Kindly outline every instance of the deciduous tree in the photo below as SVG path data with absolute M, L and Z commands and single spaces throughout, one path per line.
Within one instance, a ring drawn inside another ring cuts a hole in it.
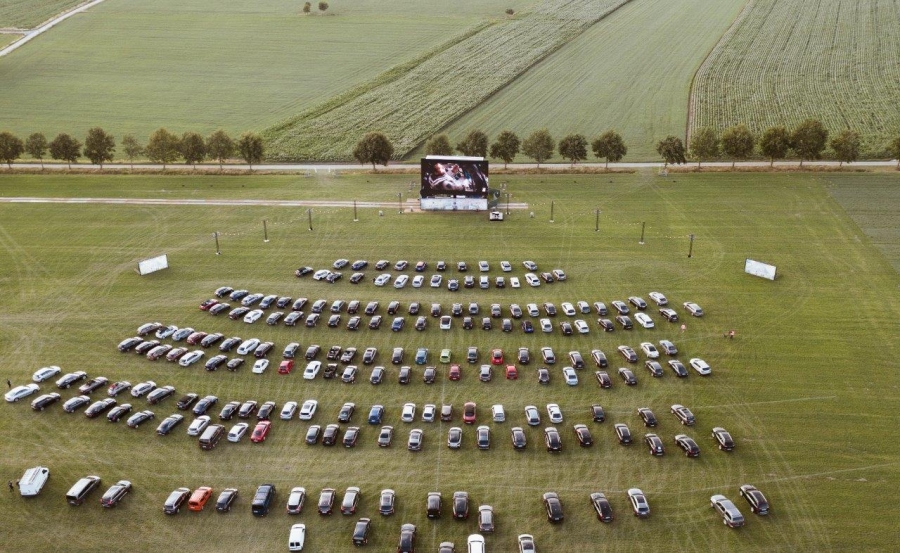
M 691 153 L 698 161 L 698 168 L 700 168 L 703 158 L 708 159 L 717 157 L 719 153 L 720 147 L 719 139 L 715 131 L 710 128 L 700 128 L 691 136 Z
M 428 140 L 425 145 L 426 155 L 440 155 L 447 156 L 452 155 L 453 149 L 446 134 L 440 134 L 442 135 L 435 136 Z
M 303 12 L 304 13 L 309 14 L 311 11 L 311 2 L 305 2 L 305 3 L 302 10 Z
M 71 163 L 76 162 L 81 154 L 81 143 L 76 139 L 66 133 L 60 133 L 50 142 L 49 147 L 50 154 L 53 159 L 66 161 L 71 169 Z
M 162 163 L 164 171 L 167 164 L 171 163 L 178 159 L 180 152 L 180 146 L 178 137 L 164 128 L 159 128 L 151 134 L 144 152 L 153 163 Z
M 220 129 L 212 133 L 207 139 L 206 144 L 207 154 L 210 158 L 218 161 L 221 169 L 224 161 L 234 155 L 235 147 L 234 141 L 231 138 L 224 130 Z
M 253 132 L 248 131 L 242 134 L 237 143 L 237 149 L 241 156 L 249 165 L 252 172 L 252 164 L 261 162 L 264 156 L 264 144 L 261 136 Z
M 837 158 L 840 162 L 840 167 L 845 162 L 852 162 L 858 159 L 861 145 L 861 141 L 859 133 L 852 130 L 847 129 L 842 131 L 835 137 L 831 140 L 830 145 L 834 151 Z
M 580 134 L 572 134 L 563 138 L 559 143 L 559 152 L 562 157 L 570 160 L 572 165 L 587 158 L 587 149 L 588 143 L 586 137 Z
M 627 153 L 627 148 L 622 137 L 614 130 L 610 130 L 600 136 L 592 142 L 592 151 L 597 158 L 606 158 L 606 168 L 608 169 L 609 162 L 619 162 Z
M 42 169 L 44 168 L 43 163 L 43 157 L 47 154 L 48 144 L 47 139 L 43 133 L 33 133 L 25 140 L 25 152 L 35 159 L 38 159 L 41 164 Z
M 820 158 L 822 152 L 826 147 L 828 136 L 828 131 L 821 122 L 813 119 L 807 119 L 796 127 L 791 134 L 791 147 L 801 158 L 800 164 L 801 168 L 805 159 L 815 160 Z
M 664 166 L 666 167 L 670 164 L 682 164 L 686 163 L 686 154 L 684 144 L 680 138 L 671 135 L 657 143 L 657 152 L 661 155 L 664 160 Z
M 191 164 L 195 169 L 196 163 L 201 162 L 206 158 L 207 152 L 206 145 L 202 136 L 195 132 L 188 131 L 183 134 L 180 143 L 180 148 L 181 154 L 184 159 L 186 164 Z
M 20 157 L 25 150 L 23 141 L 12 133 L 4 131 L 5 132 L 0 133 L 0 162 L 6 162 L 11 169 L 11 162 Z
M 736 160 L 746 160 L 751 156 L 755 148 L 755 136 L 746 125 L 740 124 L 729 128 L 723 132 L 721 141 L 723 154 L 732 159 L 732 168 L 734 168 Z
M 548 130 L 546 128 L 535 131 L 526 138 L 522 144 L 522 152 L 527 156 L 535 160 L 538 166 L 548 159 L 552 158 L 555 147 L 555 142 Z
M 520 150 L 521 143 L 519 138 L 514 132 L 506 130 L 500 133 L 495 142 L 491 145 L 490 152 L 491 157 L 498 158 L 504 161 L 504 168 L 506 168 L 508 163 L 513 161 Z
M 380 163 L 386 166 L 393 155 L 394 151 L 394 146 L 387 136 L 380 132 L 371 132 L 367 134 L 358 142 L 353 151 L 353 156 L 362 164 L 371 163 L 374 171 L 376 163 Z
M 489 143 L 487 135 L 479 130 L 471 130 L 466 136 L 463 141 L 456 145 L 456 149 L 466 156 L 479 157 L 486 157 Z
M 790 145 L 790 135 L 784 126 L 775 126 L 765 130 L 760 139 L 759 144 L 761 153 L 766 157 L 770 159 L 770 167 L 773 166 L 776 159 L 784 159 L 787 155 Z
M 133 163 L 134 159 L 144 154 L 144 148 L 136 139 L 133 135 L 125 135 L 122 139 L 121 143 L 123 151 L 130 162 L 132 170 L 133 168 Z
M 318 8 L 321 12 L 325 12 L 329 7 L 328 3 L 324 2 L 319 2 L 318 4 Z
M 89 129 L 85 141 L 83 154 L 94 164 L 100 165 L 102 171 L 104 161 L 112 161 L 115 151 L 115 144 L 114 137 L 99 127 L 94 127 Z

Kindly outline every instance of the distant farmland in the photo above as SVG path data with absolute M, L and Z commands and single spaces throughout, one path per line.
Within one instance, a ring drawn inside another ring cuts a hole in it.
M 30 29 L 60 13 L 85 2 L 85 0 L 1 0 L 0 5 L 0 28 L 13 28 Z M 0 45 L 5 43 L 2 36 L 0 38 Z
M 866 148 L 871 153 L 883 151 L 888 140 L 900 130 L 900 111 L 897 107 L 900 96 L 900 0 L 835 0 L 814 3 L 802 0 L 758 0 L 749 7 L 741 22 L 717 47 L 698 73 L 692 95 L 693 116 L 691 128 L 712 127 L 720 129 L 743 122 L 757 131 L 776 124 L 794 125 L 809 117 L 818 118 L 833 132 L 848 128 L 858 130 L 863 136 Z

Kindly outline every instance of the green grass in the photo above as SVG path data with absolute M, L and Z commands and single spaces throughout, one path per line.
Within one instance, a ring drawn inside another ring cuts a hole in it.
M 33 28 L 64 11 L 83 3 L 83 0 L 3 0 L 0 4 L 0 28 L 19 28 L 26 29 Z
M 655 143 L 669 134 L 684 135 L 691 79 L 706 55 L 746 2 L 739 0 L 718 1 L 712 0 L 643 0 L 629 3 L 548 58 L 496 95 L 446 128 L 453 144 L 471 129 L 482 129 L 492 137 L 509 128 L 523 138 L 536 129 L 548 128 L 557 140 L 570 133 L 581 133 L 591 138 L 614 128 L 623 136 L 629 150 L 626 160 L 656 160 Z
M 639 175 L 507 177 L 514 201 L 528 202 L 535 217 L 516 211 L 504 224 L 487 223 L 485 215 L 360 212 L 355 224 L 350 209 L 317 209 L 311 233 L 301 209 L 0 204 L 0 313 L 0 352 L 6 377 L 19 384 L 46 364 L 134 382 L 146 379 L 225 399 L 320 400 L 316 423 L 332 422 L 342 401 L 355 401 L 361 409 L 362 444 L 351 451 L 302 445 L 307 423 L 277 421 L 265 446 L 224 444 L 206 454 L 180 429 L 166 438 L 75 415 L 64 415 L 58 406 L 38 415 L 22 404 L 0 406 L 1 472 L 16 479 L 26 467 L 45 463 L 54 474 L 41 496 L 28 501 L 9 493 L 0 495 L 4 548 L 17 551 L 97 551 L 115 534 L 118 549 L 153 551 L 177 547 L 200 551 L 283 549 L 290 523 L 308 524 L 308 551 L 349 551 L 353 517 L 320 517 L 313 512 L 319 488 L 362 486 L 361 516 L 372 516 L 375 525 L 370 550 L 394 548 L 401 522 L 418 524 L 421 550 L 432 551 L 445 539 L 463 547 L 476 522 L 427 521 L 423 512 L 426 492 L 468 489 L 475 503 L 490 503 L 498 514 L 498 532 L 487 539 L 491 550 L 513 551 L 516 533 L 533 532 L 542 551 L 646 550 L 886 551 L 900 538 L 882 503 L 900 476 L 891 424 L 900 405 L 896 396 L 899 275 L 832 196 L 837 185 L 848 197 L 857 186 L 871 206 L 885 197 L 864 193 L 872 175 L 827 176 L 777 174 Z M 618 367 L 615 345 L 670 337 L 686 358 L 701 355 L 715 367 L 712 378 L 651 379 L 638 368 L 639 386 L 599 391 L 586 370 L 579 387 L 565 387 L 556 368 L 549 388 L 536 384 L 532 364 L 518 382 L 477 383 L 468 365 L 462 382 L 397 386 L 395 367 L 381 387 L 277 376 L 184 369 L 115 352 L 115 343 L 149 320 L 285 342 L 378 346 L 382 362 L 390 346 L 451 348 L 458 360 L 468 344 L 504 348 L 553 346 L 557 353 L 602 347 Z M 338 299 L 462 302 L 605 301 L 659 289 L 678 306 L 688 299 L 701 302 L 708 316 L 687 321 L 686 334 L 666 323 L 655 329 L 571 338 L 476 331 L 360 331 L 254 326 L 205 315 L 195 307 L 222 283 L 297 297 Z M 523 258 L 568 271 L 570 281 L 534 289 L 449 292 L 315 283 L 290 274 L 301 263 L 322 267 L 338 258 L 510 261 L 521 278 Z M 54 196 L 159 195 L 159 189 L 176 190 L 175 196 L 305 198 L 391 198 L 407 190 L 405 177 L 361 175 L 332 180 L 212 177 L 179 178 L 40 176 Z M 494 426 L 495 449 L 474 451 L 472 428 L 463 451 L 451 452 L 442 445 L 448 424 L 426 425 L 426 450 L 420 454 L 375 447 L 375 431 L 362 422 L 370 404 L 384 403 L 403 443 L 407 429 L 397 416 L 403 401 L 422 403 L 478 401 L 481 417 L 493 402 L 506 405 L 509 421 Z M 539 431 L 528 429 L 529 450 L 517 454 L 507 445 L 508 427 L 522 424 L 522 406 L 558 401 L 565 414 L 563 454 L 554 457 L 539 449 Z M 162 516 L 161 503 L 175 486 L 238 486 L 242 494 L 235 512 Z M 123 477 L 132 480 L 136 488 L 118 509 L 101 511 L 96 492 L 87 505 L 71 509 L 61 497 L 77 477 L 98 473 L 106 486 Z M 612 423 L 625 422 L 642 435 L 634 409 L 646 405 L 656 410 L 669 453 L 653 460 L 639 444 L 627 449 L 614 444 Z M 700 460 L 688 460 L 673 451 L 672 435 L 682 430 L 666 408 L 679 401 L 695 412 L 699 424 L 688 431 L 704 448 Z M 722 492 L 735 500 L 749 518 L 747 528 L 730 532 L 708 508 L 709 495 Z M 597 444 L 590 450 L 575 448 L 570 424 L 587 421 L 587 405 L 603 403 L 609 420 L 591 426 Z M 773 504 L 772 516 L 756 518 L 738 501 L 736 487 L 748 481 L 762 488 Z M 278 507 L 264 520 L 248 513 L 253 488 L 265 481 L 279 486 Z M 598 523 L 587 505 L 588 491 L 606 490 L 618 517 L 611 526 Z M 633 485 L 647 491 L 654 515 L 642 522 L 629 515 L 623 491 Z M 566 508 L 566 523 L 551 527 L 542 514 L 540 494 L 558 490 Z M 281 512 L 288 488 L 305 485 L 313 499 L 296 520 Z M 780 277 L 773 283 L 742 274 L 746 256 L 778 265 Z M 0 177 L 1 195 L 36 195 L 37 177 Z M 134 274 L 137 259 L 168 252 L 172 268 L 145 278 Z M 707 435 L 715 425 L 727 426 L 739 444 L 731 456 L 714 450 Z M 390 519 L 377 516 L 375 500 L 384 486 L 398 490 L 398 513 Z M 221 230 L 222 256 L 215 256 L 210 232 Z M 270 243 L 262 243 L 260 219 L 269 220 Z M 158 419 L 176 410 L 170 399 L 157 410 Z M 696 233 L 693 258 L 686 257 L 688 233 Z M 600 232 L 594 232 L 594 207 L 602 208 Z M 646 245 L 638 245 L 641 221 L 647 221 Z M 879 176 L 884 187 L 897 186 L 897 176 Z M 722 340 L 724 329 L 737 329 L 735 341 Z M 548 222 L 551 201 L 555 202 L 555 223 Z
M 0 34 L 0 48 L 1 48 L 9 44 L 18 39 L 22 35 L 16 34 Z
M 734 32 L 725 37 L 698 73 L 692 96 L 693 111 L 692 128 L 710 127 L 721 129 L 743 122 L 757 132 L 774 125 L 794 126 L 807 118 L 818 119 L 835 134 L 846 127 L 862 134 L 865 155 L 880 155 L 900 128 L 900 119 L 896 107 L 900 92 L 900 70 L 897 63 L 900 50 L 900 13 L 897 2 L 889 0 L 836 0 L 817 4 L 798 0 L 761 0 L 752 4 Z
M 301 16 L 302 3 L 291 0 L 257 2 L 199 0 L 195 2 L 120 0 L 104 3 L 72 19 L 0 61 L 2 128 L 25 136 L 38 130 L 50 136 L 65 131 L 81 138 L 90 126 L 101 125 L 119 139 L 132 132 L 142 141 L 161 125 L 179 133 L 192 129 L 204 134 L 221 127 L 235 133 L 266 127 L 324 101 L 458 35 L 490 17 L 500 17 L 507 4 L 517 9 L 524 1 L 463 2 L 458 10 L 448 12 L 440 1 L 381 3 L 369 0 L 351 5 L 333 4 L 327 15 Z

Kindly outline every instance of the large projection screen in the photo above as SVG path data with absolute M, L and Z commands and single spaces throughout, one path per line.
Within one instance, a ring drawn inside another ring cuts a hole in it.
M 484 158 L 476 157 L 446 156 L 428 156 L 421 160 L 421 185 L 420 194 L 421 198 L 488 198 L 488 163 Z
M 168 268 L 167 254 L 164 254 L 159 256 L 141 261 L 138 263 L 138 271 L 141 276 L 155 272 L 164 269 Z
M 752 260 L 748 258 L 745 263 L 745 272 L 752 275 L 774 281 L 776 277 L 776 268 L 775 266 Z

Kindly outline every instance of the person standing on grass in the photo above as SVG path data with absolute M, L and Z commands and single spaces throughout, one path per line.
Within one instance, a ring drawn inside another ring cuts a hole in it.
M 12 385 L 11 387 L 11 380 L 9 379 L 7 379 L 7 384 L 9 389 L 11 389 Z
M 684 333 L 686 329 L 686 324 L 682 324 L 681 327 L 681 332 Z
M 12 480 L 9 480 L 8 483 L 8 487 L 10 492 L 12 493 L 14 490 L 14 488 Z

